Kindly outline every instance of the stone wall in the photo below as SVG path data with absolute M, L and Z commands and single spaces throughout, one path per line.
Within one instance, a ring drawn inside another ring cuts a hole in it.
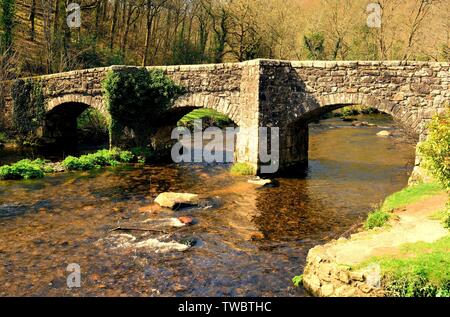
M 315 296 L 324 297 L 377 297 L 384 296 L 384 292 L 382 288 L 370 284 L 370 277 L 368 280 L 369 273 L 362 270 L 354 271 L 347 265 L 337 263 L 335 258 L 331 255 L 327 254 L 327 245 L 323 246 L 317 246 L 309 250 L 303 275 L 303 285 L 309 292 Z

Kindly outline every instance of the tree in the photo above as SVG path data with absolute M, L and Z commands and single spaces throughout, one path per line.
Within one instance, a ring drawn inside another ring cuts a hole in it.
M 416 39 L 419 32 L 422 27 L 425 20 L 429 15 L 431 11 L 433 4 L 436 4 L 437 0 L 416 0 L 417 4 L 416 5 L 417 9 L 415 10 L 415 14 L 413 13 L 414 18 L 411 24 L 408 39 L 407 44 L 403 58 L 403 60 L 407 60 L 410 56 L 412 47 L 416 44 Z
M 311 59 L 317 60 L 324 59 L 325 53 L 325 48 L 324 44 L 325 40 L 323 34 L 317 32 L 310 35 L 305 35 L 304 38 L 304 45 L 308 52 L 308 58 Z

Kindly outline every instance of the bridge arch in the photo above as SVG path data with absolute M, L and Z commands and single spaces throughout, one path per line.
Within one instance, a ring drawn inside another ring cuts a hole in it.
M 42 132 L 43 137 L 53 143 L 69 145 L 75 145 L 77 141 L 77 120 L 80 115 L 89 108 L 92 108 L 98 111 L 107 118 L 109 117 L 109 113 L 106 111 L 101 99 L 92 96 L 73 94 L 69 94 L 60 97 L 54 98 L 48 101 L 46 109 L 45 119 Z
M 294 114 L 286 125 L 282 129 L 280 141 L 280 162 L 283 169 L 288 169 L 294 166 L 303 165 L 307 165 L 309 138 L 308 124 L 319 119 L 325 114 L 344 107 L 360 105 L 376 109 L 381 112 L 389 115 L 404 128 L 406 133 L 418 139 L 419 135 L 419 124 L 412 113 L 405 114 L 401 105 L 391 101 L 370 95 L 359 93 L 337 93 L 322 95 L 316 98 L 311 96 L 307 98 L 304 106 L 300 108 L 298 112 Z

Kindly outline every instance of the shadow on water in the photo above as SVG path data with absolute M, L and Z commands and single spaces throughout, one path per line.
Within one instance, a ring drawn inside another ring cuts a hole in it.
M 0 295 L 103 296 L 306 296 L 305 290 L 292 288 L 291 278 L 301 273 L 308 250 L 313 246 L 355 230 L 375 204 L 406 185 L 414 157 L 414 145 L 403 142 L 401 137 L 381 138 L 376 136 L 377 128 L 355 128 L 344 125 L 336 128 L 337 123 L 330 119 L 310 128 L 310 163 L 306 174 L 299 178 L 277 178 L 279 187 L 259 189 L 244 177 L 231 177 L 226 166 L 194 165 L 178 165 L 125 166 L 94 171 L 56 174 L 34 181 L 0 181 Z M 153 199 L 163 191 L 192 192 L 216 201 L 212 207 L 183 209 L 175 211 L 153 210 Z M 193 217 L 196 224 L 170 234 L 154 232 L 110 232 L 120 225 L 155 224 L 180 215 Z M 146 248 L 116 247 L 122 239 L 135 239 L 139 242 L 156 237 L 161 241 L 198 241 L 195 246 L 184 252 L 157 253 Z M 66 289 L 66 268 L 69 263 L 79 263 L 82 273 L 82 288 Z M 384 119 L 383 124 L 393 126 L 393 132 L 400 134 L 391 121 Z

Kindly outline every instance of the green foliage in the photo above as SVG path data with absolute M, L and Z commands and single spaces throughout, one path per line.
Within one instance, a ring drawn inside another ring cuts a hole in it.
M 375 263 L 379 264 L 382 270 L 383 278 L 383 286 L 389 296 L 414 297 L 448 297 L 450 294 L 450 253 L 448 249 L 450 245 L 450 236 L 447 236 L 437 241 L 431 243 L 419 242 L 411 244 L 405 244 L 401 246 L 399 254 L 380 257 L 374 257 L 369 259 L 358 265 L 358 267 L 364 267 L 370 263 Z
M 309 59 L 318 60 L 325 59 L 325 48 L 324 44 L 325 40 L 323 34 L 316 32 L 309 35 L 304 35 L 304 46 L 306 49 L 308 53 L 308 57 Z
M 77 129 L 81 131 L 83 136 L 91 141 L 97 142 L 102 141 L 108 136 L 109 130 L 109 123 L 107 119 L 104 115 L 94 108 L 90 107 L 83 112 L 77 119 Z
M 203 108 L 194 110 L 179 120 L 178 125 L 187 127 L 192 129 L 194 120 L 201 119 L 206 126 L 210 126 L 225 127 L 233 126 L 234 124 L 231 119 L 224 115 L 212 109 Z
M 149 142 L 150 135 L 156 131 L 156 127 L 161 119 L 162 114 L 168 109 L 170 104 L 175 97 L 182 93 L 182 88 L 177 85 L 160 70 L 151 70 L 149 71 L 144 68 L 130 68 L 125 71 L 116 72 L 112 71 L 108 74 L 102 85 L 104 93 L 112 119 L 110 126 L 110 132 L 113 137 L 121 135 L 125 128 L 133 129 L 135 136 L 135 144 L 138 146 L 146 146 Z
M 375 210 L 369 214 L 364 226 L 365 229 L 372 229 L 378 227 L 382 227 L 388 222 L 392 215 L 392 213 L 380 210 Z
M 8 137 L 4 132 L 0 132 L 0 143 L 6 143 L 8 141 Z
M 48 167 L 46 167 L 46 161 L 39 159 L 32 161 L 28 159 L 24 159 L 15 163 L 11 165 L 5 165 L 0 167 L 0 179 L 7 180 L 29 179 L 42 178 L 44 175 L 44 173 L 48 173 L 49 171 Z
M 351 116 L 359 114 L 359 112 L 354 108 L 350 106 L 348 106 L 340 109 L 340 116 L 343 117 Z
M 378 113 L 380 112 L 376 109 L 371 107 L 359 106 L 346 106 L 336 111 L 336 116 L 342 117 L 355 116 L 353 115 L 364 114 L 373 114 Z
M 126 64 L 124 59 L 120 51 L 114 50 L 112 51 L 108 48 L 101 48 L 97 47 L 96 43 L 96 39 L 92 36 L 83 36 L 80 40 L 76 42 L 72 50 L 77 62 L 77 68 L 86 68 L 101 67 L 115 65 L 122 65 Z
M 38 127 L 42 126 L 45 116 L 45 111 L 44 100 L 41 82 L 39 81 L 34 81 L 30 79 L 26 80 L 18 79 L 12 84 L 13 112 L 13 120 L 16 130 L 23 136 L 34 135 Z
M 188 39 L 183 38 L 180 35 L 173 45 L 172 59 L 170 64 L 177 65 L 194 64 L 198 64 L 207 61 L 207 57 L 202 50 L 200 46 L 193 43 Z
M 121 163 L 128 163 L 134 160 L 135 156 L 131 152 L 127 151 L 122 151 L 118 149 L 114 149 L 110 150 L 100 150 L 95 153 L 83 155 L 78 158 L 73 156 L 69 156 L 61 163 L 65 168 L 69 170 L 89 170 L 102 167 L 109 166 L 115 166 Z
M 138 162 L 140 163 L 144 163 L 152 161 L 156 158 L 157 155 L 156 154 L 153 150 L 148 147 L 136 147 L 131 149 L 131 153 L 136 157 Z
M 11 47 L 12 49 L 13 39 L 13 33 L 15 10 L 15 0 L 0 0 L 1 5 L 0 16 L 0 29 L 4 31 L 1 33 L 0 48 L 0 53 L 6 52 L 10 52 Z
M 296 276 L 295 275 L 292 279 L 292 281 L 295 287 L 299 287 L 303 282 L 303 273 L 302 275 Z
M 255 169 L 250 165 L 246 163 L 234 163 L 230 170 L 231 174 L 236 175 L 254 175 L 255 173 Z
M 424 167 L 427 168 L 446 189 L 450 189 L 450 106 L 448 106 L 446 113 L 440 116 L 435 116 L 432 120 L 428 128 L 429 134 L 427 140 L 419 145 L 419 153 L 424 157 Z

